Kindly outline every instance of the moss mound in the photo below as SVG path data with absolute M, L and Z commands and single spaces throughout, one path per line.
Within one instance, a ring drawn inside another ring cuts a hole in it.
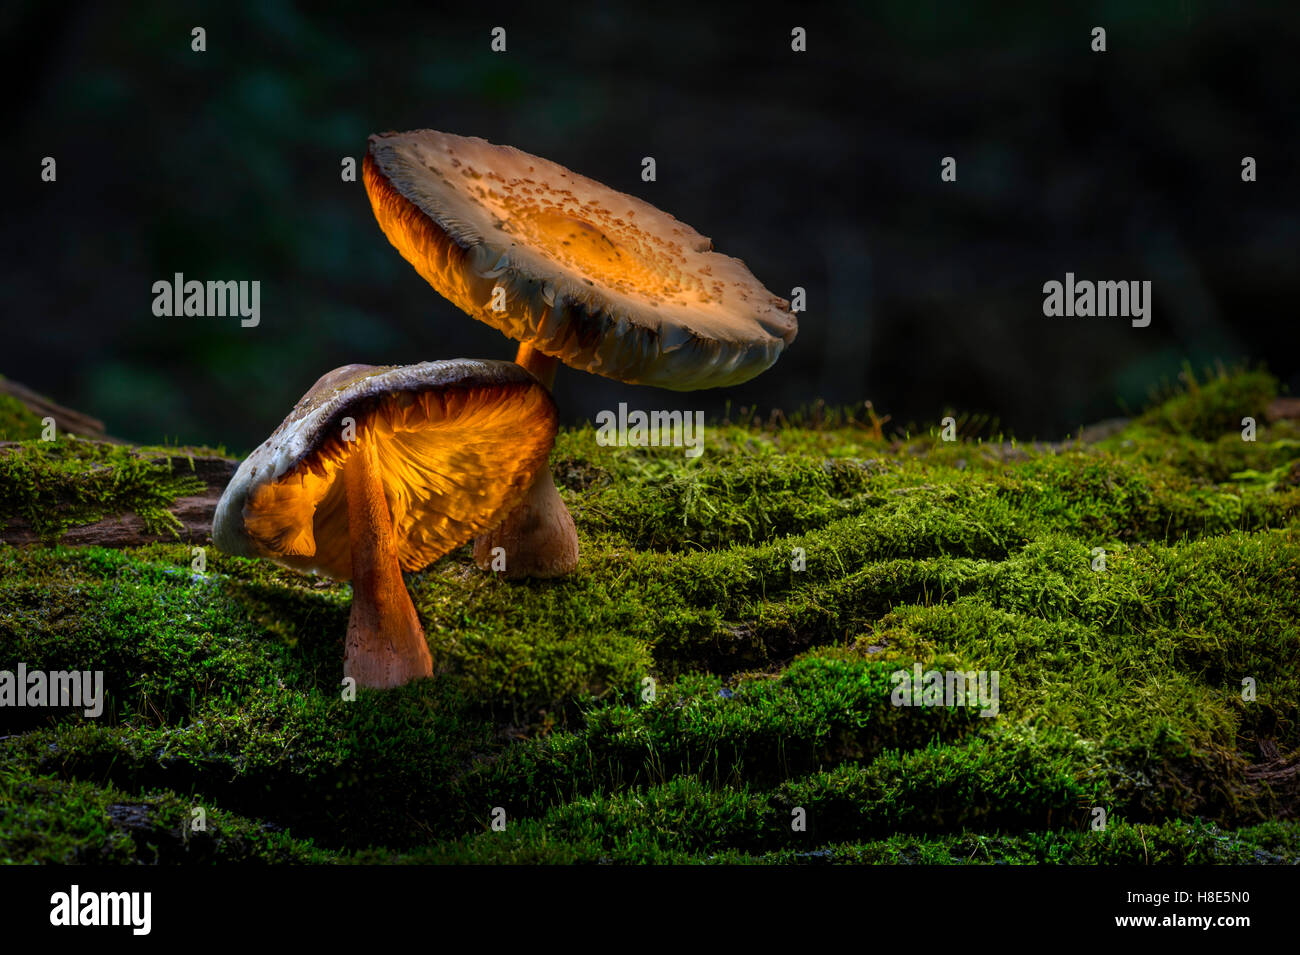
M 1099 443 L 1042 447 L 925 435 L 888 439 L 843 411 L 770 427 L 714 425 L 699 460 L 671 448 L 601 448 L 589 427 L 561 433 L 552 467 L 582 537 L 582 567 L 566 580 L 511 583 L 478 572 L 466 547 L 407 580 L 436 660 L 434 680 L 344 700 L 339 683 L 350 587 L 209 550 L 201 570 L 181 542 L 114 550 L 57 544 L 66 527 L 130 511 L 166 534 L 174 502 L 202 485 L 152 451 L 30 439 L 0 457 L 0 523 L 20 519 L 48 543 L 0 549 L 0 670 L 103 670 L 107 701 L 98 718 L 72 708 L 0 707 L 0 858 L 12 861 L 796 862 L 1296 863 L 1300 850 L 1300 482 L 1300 427 L 1263 417 L 1277 384 L 1252 371 L 1194 382 Z M 900 676 L 923 672 L 999 675 L 995 712 L 943 695 L 900 707 Z M 1254 440 L 1243 440 L 1241 418 L 1256 418 Z M 206 813 L 206 831 L 191 826 L 195 807 Z

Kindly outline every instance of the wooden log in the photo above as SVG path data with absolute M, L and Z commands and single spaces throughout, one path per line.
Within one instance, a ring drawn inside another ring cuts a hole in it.
M 1266 411 L 1266 418 L 1270 421 L 1275 421 L 1287 419 L 1300 419 L 1300 397 L 1278 397 L 1271 402 Z
M 200 455 L 188 456 L 187 448 L 164 454 L 148 454 L 146 459 L 159 462 L 169 461 L 172 473 L 179 476 L 194 476 L 205 483 L 203 493 L 176 499 L 170 509 L 181 525 L 177 535 L 149 533 L 139 515 L 128 513 L 107 517 L 89 524 L 69 528 L 55 541 L 61 544 L 112 547 L 127 547 L 162 541 L 210 544 L 212 519 L 221 496 L 238 466 L 238 461 L 221 457 Z M 41 543 L 41 538 L 27 522 L 12 516 L 0 530 L 0 543 L 19 545 Z M 10 453 L 17 445 L 11 442 L 0 442 L 0 455 Z
M 62 406 L 41 395 L 22 384 L 0 376 L 0 394 L 12 397 L 23 403 L 29 410 L 39 418 L 52 417 L 61 432 L 101 439 L 114 440 L 105 437 L 105 425 L 101 421 L 83 413 Z

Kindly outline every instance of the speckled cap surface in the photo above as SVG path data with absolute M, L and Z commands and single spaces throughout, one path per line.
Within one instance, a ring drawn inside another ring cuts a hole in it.
M 798 322 L 787 301 L 767 291 L 739 259 L 713 252 L 711 240 L 646 202 L 614 190 L 552 162 L 509 147 L 431 130 L 372 135 L 362 173 L 377 220 L 392 244 L 436 290 L 468 314 L 570 366 L 626 382 L 682 391 L 744 383 L 769 367 L 795 337 Z M 504 302 L 493 302 L 496 287 L 504 289 Z
M 556 408 L 548 390 L 523 368 L 508 361 L 451 360 L 404 366 L 346 365 L 321 376 L 266 442 L 242 463 L 223 494 L 214 516 L 213 541 L 220 550 L 237 555 L 264 557 L 293 568 L 350 580 L 352 569 L 343 468 L 360 441 L 375 444 L 403 571 L 419 570 L 460 544 L 496 526 L 525 496 L 536 475 L 546 466 L 557 428 Z

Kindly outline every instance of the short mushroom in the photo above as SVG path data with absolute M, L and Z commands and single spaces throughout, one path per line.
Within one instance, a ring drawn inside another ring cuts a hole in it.
M 322 375 L 268 440 L 242 463 L 216 507 L 212 539 L 219 549 L 236 555 L 265 557 L 292 568 L 353 581 L 353 599 L 346 641 L 344 673 L 362 687 L 394 687 L 432 674 L 430 651 L 401 573 L 418 571 L 449 551 L 496 525 L 524 499 L 537 474 L 546 470 L 557 427 L 557 413 L 550 393 L 522 368 L 512 362 L 457 360 L 391 367 L 348 365 Z
M 372 135 L 362 173 L 374 213 L 388 239 L 428 283 L 462 310 L 520 343 L 516 360 L 550 388 L 558 362 L 625 382 L 685 391 L 743 383 L 770 367 L 796 335 L 797 322 L 788 302 L 767 291 L 739 259 L 712 252 L 712 241 L 659 209 L 539 157 L 480 139 L 426 130 Z M 555 489 L 549 468 L 539 474 L 526 502 L 493 532 L 476 540 L 475 561 L 488 570 L 494 546 L 506 548 L 506 576 L 557 577 L 577 567 L 578 544 L 573 521 Z

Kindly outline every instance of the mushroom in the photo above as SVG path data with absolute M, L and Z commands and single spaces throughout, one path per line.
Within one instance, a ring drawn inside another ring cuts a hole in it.
M 519 343 L 516 361 L 551 388 L 558 362 L 620 381 L 685 391 L 744 383 L 768 368 L 795 337 L 797 322 L 788 302 L 768 292 L 739 259 L 713 252 L 711 240 L 646 202 L 614 190 L 545 159 L 477 138 L 421 130 L 372 135 L 362 174 L 376 218 L 389 240 L 431 286 L 461 309 Z M 572 519 L 559 497 L 548 468 L 539 474 L 526 502 L 491 533 L 476 540 L 475 560 L 488 570 L 494 546 L 506 549 L 506 576 L 552 577 L 568 573 L 577 566 L 578 543 Z
M 558 423 L 553 398 L 529 373 L 512 362 L 459 360 L 396 366 L 346 365 L 321 376 L 267 441 L 242 463 L 217 504 L 212 537 L 217 548 L 235 555 L 265 557 L 292 568 L 353 581 L 353 599 L 346 641 L 344 675 L 367 687 L 390 688 L 433 673 L 429 648 L 401 573 L 418 571 L 449 551 L 501 522 L 525 497 L 537 474 L 546 470 Z

